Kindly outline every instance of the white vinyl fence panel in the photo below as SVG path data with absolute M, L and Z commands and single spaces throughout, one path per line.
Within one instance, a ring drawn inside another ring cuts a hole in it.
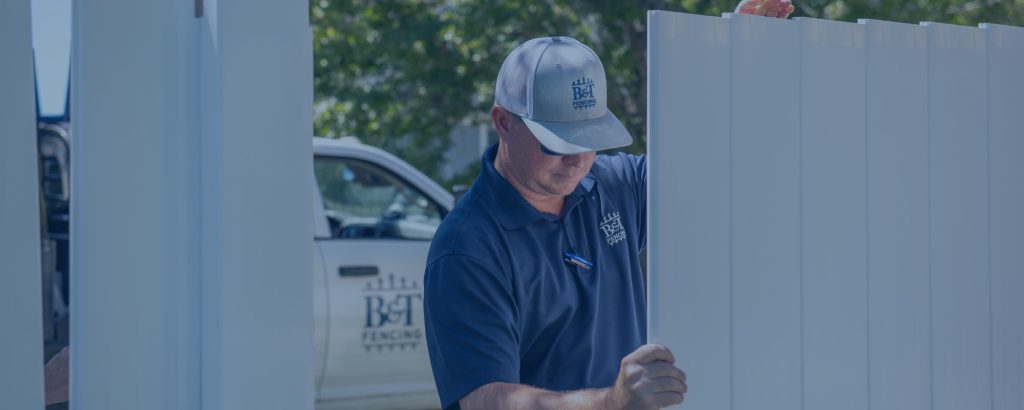
M 1024 93 L 1024 36 L 1020 28 L 984 24 L 988 41 L 987 67 L 988 152 L 989 176 L 988 180 L 989 266 L 991 299 L 992 349 L 993 407 L 997 409 L 1024 408 L 1024 298 L 1024 181 L 1022 167 L 1024 163 L 1024 110 L 1022 100 Z
M 809 19 L 785 20 L 739 15 L 721 18 L 652 11 L 649 17 L 650 278 L 649 283 L 650 339 L 670 347 L 689 376 L 686 409 L 873 409 L 1024 409 L 1024 170 L 1024 29 L 984 24 L 978 28 L 929 23 L 916 25 L 864 20 L 857 24 Z
M 41 254 L 40 249 L 38 169 L 35 118 L 35 105 L 30 18 L 30 2 L 26 0 L 0 1 L 0 330 L 0 408 L 19 409 L 41 408 L 43 404 L 43 327 L 41 311 Z
M 982 29 L 928 23 L 928 88 L 930 159 L 930 223 L 931 308 L 932 396 L 934 409 L 986 409 L 991 407 L 991 334 L 988 257 L 986 82 L 985 36 Z
M 800 251 L 799 213 L 800 191 L 799 108 L 800 88 L 793 85 L 799 83 L 800 53 L 798 27 L 783 19 L 736 19 L 731 25 L 732 85 L 731 89 L 732 133 L 732 257 L 732 299 L 747 302 L 732 305 L 733 402 L 735 409 L 756 409 L 767 400 L 789 409 L 799 407 L 801 399 L 799 385 L 789 381 L 800 379 Z M 762 374 L 771 372 L 776 377 L 764 378 Z M 769 139 L 766 135 L 778 135 L 779 139 Z
M 865 24 L 866 36 L 866 81 L 873 85 L 866 90 L 866 154 L 867 254 L 868 312 L 871 331 L 868 335 L 870 408 L 876 410 L 929 409 L 931 397 L 930 372 L 929 259 L 927 89 L 927 30 L 922 26 L 869 20 Z
M 853 410 L 867 408 L 867 280 L 866 276 L 865 127 L 864 26 L 856 24 L 818 20 L 800 22 L 802 55 L 798 87 L 801 91 L 800 140 L 800 159 L 796 162 L 801 169 L 800 231 L 802 325 L 803 407 L 811 409 Z

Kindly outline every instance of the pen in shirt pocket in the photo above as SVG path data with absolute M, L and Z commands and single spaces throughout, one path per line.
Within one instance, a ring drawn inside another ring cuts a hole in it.
M 593 264 L 582 257 L 571 252 L 565 252 L 563 255 L 563 261 L 568 264 L 579 267 L 585 270 L 592 270 Z

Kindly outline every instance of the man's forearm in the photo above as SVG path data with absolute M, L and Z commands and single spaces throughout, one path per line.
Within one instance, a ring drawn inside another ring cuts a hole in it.
M 476 389 L 461 399 L 460 404 L 461 408 L 465 410 L 487 409 L 502 410 L 531 410 L 535 409 L 544 410 L 579 410 L 608 409 L 610 403 L 609 399 L 610 389 L 600 389 L 582 390 L 567 392 L 556 392 L 524 385 L 496 382 L 487 384 Z

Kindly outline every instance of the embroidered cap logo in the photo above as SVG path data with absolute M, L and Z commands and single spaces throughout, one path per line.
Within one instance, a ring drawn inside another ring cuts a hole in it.
M 587 109 L 595 107 L 597 102 L 593 92 L 594 86 L 594 80 L 584 77 L 582 77 L 572 82 L 571 87 L 573 95 L 573 108 L 577 110 L 583 109 Z

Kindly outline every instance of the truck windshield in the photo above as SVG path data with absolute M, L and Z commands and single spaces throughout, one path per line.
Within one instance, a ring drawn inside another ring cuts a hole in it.
M 314 160 L 314 170 L 318 187 L 322 195 L 324 208 L 330 224 L 332 237 L 348 239 L 397 239 L 430 240 L 441 221 L 441 210 L 438 204 L 431 200 L 418 189 L 393 173 L 379 166 L 365 161 L 347 158 L 319 156 Z

